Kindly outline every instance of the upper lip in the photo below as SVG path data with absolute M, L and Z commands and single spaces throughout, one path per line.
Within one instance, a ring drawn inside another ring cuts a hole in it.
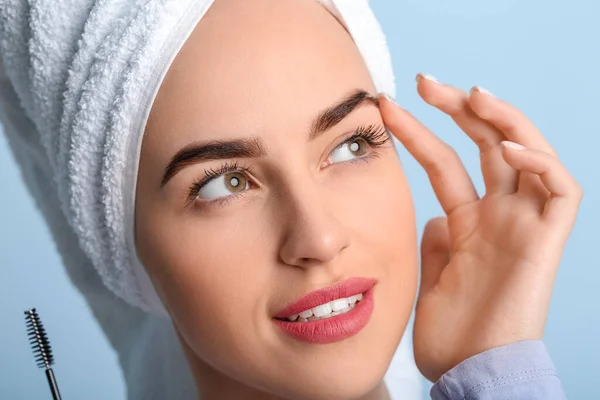
M 275 318 L 282 319 L 294 315 L 340 298 L 345 298 L 365 292 L 372 288 L 376 282 L 376 279 L 369 278 L 353 277 L 334 285 L 316 290 L 289 304 L 275 315 Z

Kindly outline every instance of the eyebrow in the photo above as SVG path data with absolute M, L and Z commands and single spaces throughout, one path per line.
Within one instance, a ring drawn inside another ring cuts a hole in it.
M 194 142 L 181 149 L 173 156 L 165 170 L 161 183 L 161 187 L 165 186 L 177 173 L 186 167 L 204 161 L 237 158 L 255 158 L 265 156 L 267 152 L 261 138 L 243 138 L 225 141 L 214 140 L 206 142 Z M 356 90 L 337 104 L 320 112 L 313 122 L 309 135 L 309 140 L 313 140 L 337 125 L 356 109 L 367 102 L 379 106 L 379 100 L 364 90 Z

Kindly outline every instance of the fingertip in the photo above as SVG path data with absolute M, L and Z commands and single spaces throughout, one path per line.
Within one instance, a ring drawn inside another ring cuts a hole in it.
M 470 108 L 481 118 L 486 120 L 490 118 L 491 114 L 490 100 L 496 98 L 483 92 L 475 88 L 479 86 L 475 86 L 469 91 L 468 101 Z
M 513 150 L 519 150 L 517 151 L 527 150 L 527 148 L 517 143 L 510 141 L 501 141 L 501 145 L 505 148 Z
M 422 78 L 417 85 L 416 88 L 419 95 L 425 102 L 431 105 L 434 105 L 435 93 L 436 87 L 437 85 L 426 84 L 427 80 Z
M 436 78 L 431 75 L 424 73 L 418 73 L 415 79 L 417 83 L 416 88 L 419 95 L 425 102 L 435 107 L 437 102 L 436 99 L 438 96 L 436 91 L 443 86 Z
M 507 141 L 501 142 L 502 152 L 502 157 L 509 166 L 516 170 L 524 172 L 529 172 L 535 174 L 539 173 L 541 159 L 538 151 L 527 148 L 513 142 Z
M 377 96 L 379 101 L 383 100 L 382 99 L 390 102 L 396 105 L 398 105 L 396 100 L 395 99 L 391 94 L 384 92 L 379 92 Z
M 426 81 L 430 81 L 434 83 L 441 83 L 435 77 L 429 74 L 421 72 L 419 72 L 415 77 L 416 82 L 419 83 L 424 80 Z
M 395 100 L 392 96 L 384 92 L 380 92 L 377 97 L 379 102 L 379 110 L 384 124 L 392 134 L 393 136 L 397 138 L 396 134 L 398 122 L 398 115 L 402 109 Z
M 386 112 L 386 107 L 392 107 L 392 109 L 397 110 L 402 109 L 398 103 L 394 98 L 394 97 L 387 93 L 383 92 L 382 92 L 378 94 L 379 107 L 381 112 L 384 113 Z
M 486 96 L 490 96 L 495 99 L 495 95 L 494 95 L 488 90 L 480 86 L 476 85 L 471 88 L 470 93 L 472 94 L 476 93 L 480 93 Z
M 521 165 L 522 163 L 518 160 L 523 160 L 522 155 L 527 152 L 525 147 L 513 142 L 509 141 L 501 141 L 502 155 L 503 159 L 512 167 L 516 169 L 521 169 Z

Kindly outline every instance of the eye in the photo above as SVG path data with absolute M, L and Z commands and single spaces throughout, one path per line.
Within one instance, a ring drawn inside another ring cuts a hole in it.
M 206 200 L 211 200 L 232 195 L 243 191 L 249 189 L 249 181 L 241 172 L 232 172 L 231 173 L 227 173 L 213 179 L 202 187 L 198 192 L 197 197 Z
M 348 161 L 364 156 L 368 151 L 368 143 L 363 139 L 359 138 L 354 140 L 344 143 L 332 151 L 329 157 L 330 162 L 333 163 Z

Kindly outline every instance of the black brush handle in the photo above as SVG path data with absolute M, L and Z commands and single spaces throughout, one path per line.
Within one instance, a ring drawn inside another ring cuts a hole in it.
M 51 368 L 49 368 L 45 370 L 46 374 L 53 398 L 53 400 L 61 400 L 61 398 L 56 380 L 53 372 Z

